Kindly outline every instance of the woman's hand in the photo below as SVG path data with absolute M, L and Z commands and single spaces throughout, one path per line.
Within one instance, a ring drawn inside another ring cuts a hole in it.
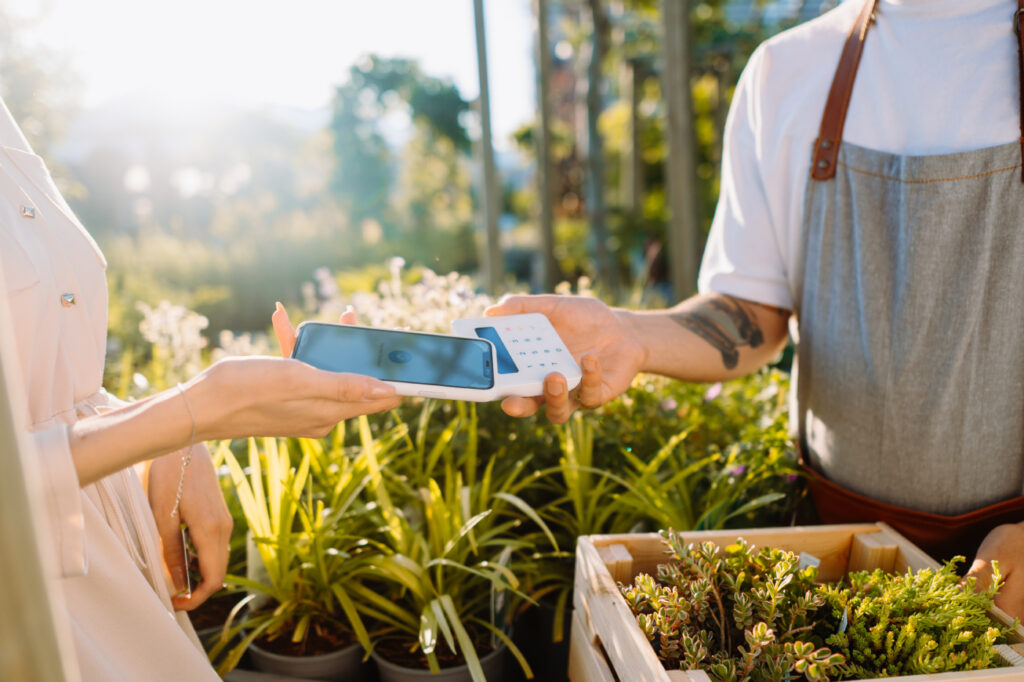
M 208 440 L 260 436 L 323 438 L 341 421 L 357 416 L 394 409 L 400 402 L 393 387 L 381 381 L 366 376 L 320 370 L 297 360 L 254 356 L 225 359 L 212 366 L 185 386 L 198 422 L 197 440 Z
M 196 608 L 223 586 L 228 564 L 228 551 L 233 522 L 226 506 L 209 451 L 204 443 L 193 445 L 191 461 L 185 469 L 179 511 L 172 516 L 176 500 L 184 450 L 175 452 L 153 460 L 148 472 L 148 496 L 163 548 L 163 556 L 178 594 L 172 597 L 172 605 L 178 610 L 191 610 Z M 188 568 L 180 527 L 183 522 L 187 526 L 198 557 L 202 582 L 193 588 L 191 595 L 180 594 L 187 588 L 186 572 Z
M 272 315 L 272 324 L 281 349 L 282 357 L 290 357 L 296 340 L 296 332 L 290 321 L 287 311 L 280 302 L 276 302 L 276 309 Z M 339 319 L 342 324 L 357 324 L 356 312 L 353 307 L 349 305 Z
M 546 315 L 582 369 L 583 375 L 579 388 L 571 396 L 562 374 L 550 374 L 544 382 L 544 396 L 533 398 L 509 397 L 502 402 L 502 408 L 511 416 L 521 417 L 533 415 L 542 404 L 546 404 L 546 416 L 554 423 L 564 423 L 578 407 L 595 407 L 608 402 L 627 390 L 644 361 L 644 348 L 623 320 L 624 311 L 613 310 L 597 299 L 567 296 L 510 296 L 485 311 L 488 316 L 528 313 L 542 313 Z

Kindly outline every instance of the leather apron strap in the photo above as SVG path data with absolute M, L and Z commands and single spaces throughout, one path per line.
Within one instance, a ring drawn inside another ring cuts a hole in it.
M 867 31 L 873 20 L 878 0 L 866 0 L 848 36 L 841 55 L 828 96 L 812 158 L 811 176 L 813 180 L 824 181 L 834 177 L 842 133 Z M 1018 8 L 1013 17 L 1013 27 L 1017 39 L 1018 53 L 1020 106 L 1020 141 L 1022 164 L 1021 179 L 1024 184 L 1024 0 L 1018 0 Z
M 811 177 L 816 180 L 827 180 L 834 177 L 843 130 L 854 83 L 868 28 L 873 20 L 877 0 L 866 0 L 846 40 L 833 80 L 827 100 L 812 158 Z
M 1024 496 L 1013 498 L 960 515 L 952 516 L 922 512 L 882 502 L 862 495 L 830 481 L 808 465 L 801 451 L 801 460 L 809 479 L 809 490 L 822 523 L 845 523 L 884 520 L 932 556 L 941 559 L 948 559 L 956 555 L 972 556 L 985 535 L 997 525 L 1024 520 Z M 811 178 L 822 182 L 834 178 L 845 119 L 867 31 L 873 19 L 878 0 L 866 0 L 845 43 L 827 100 L 812 159 Z M 1017 37 L 1020 77 L 1021 155 L 1024 162 L 1024 0 L 1018 0 L 1018 8 L 1013 17 L 1013 26 Z

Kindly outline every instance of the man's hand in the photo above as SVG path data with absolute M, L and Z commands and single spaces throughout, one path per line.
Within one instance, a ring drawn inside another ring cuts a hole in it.
M 564 378 L 561 374 L 548 375 L 544 384 L 544 396 L 533 398 L 510 397 L 503 400 L 502 407 L 510 416 L 523 417 L 533 415 L 542 404 L 546 404 L 546 416 L 554 423 L 564 423 L 577 407 L 596 407 L 613 399 L 628 389 L 634 377 L 644 363 L 644 349 L 626 324 L 621 314 L 596 299 L 567 296 L 510 296 L 485 311 L 490 316 L 529 313 L 542 313 L 546 315 L 582 369 L 583 375 L 580 387 L 571 396 Z
M 1024 524 L 1007 524 L 996 527 L 988 534 L 979 548 L 975 559 L 966 577 L 973 577 L 977 579 L 976 588 L 980 590 L 989 587 L 992 579 L 992 562 L 996 560 L 1003 583 L 995 599 L 995 604 L 1013 618 L 1024 619 Z
M 227 569 L 229 545 L 233 522 L 226 506 L 208 448 L 202 443 L 193 446 L 191 462 L 186 468 L 179 513 L 172 517 L 181 471 L 183 450 L 153 460 L 148 473 L 148 496 L 162 543 L 165 563 L 179 592 L 186 589 L 186 561 L 183 550 L 180 523 L 186 524 L 198 557 L 202 581 L 194 587 L 191 596 L 179 595 L 172 598 L 173 607 L 180 610 L 193 610 L 223 586 Z

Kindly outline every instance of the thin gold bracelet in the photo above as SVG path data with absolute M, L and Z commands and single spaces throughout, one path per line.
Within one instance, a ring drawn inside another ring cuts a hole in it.
M 177 488 L 175 504 L 170 515 L 173 518 L 178 515 L 183 492 L 185 472 L 191 461 L 193 448 L 197 431 L 197 421 L 184 386 L 179 382 L 177 387 L 184 400 L 192 421 L 192 429 L 188 447 L 185 453 L 182 457 L 182 464 Z

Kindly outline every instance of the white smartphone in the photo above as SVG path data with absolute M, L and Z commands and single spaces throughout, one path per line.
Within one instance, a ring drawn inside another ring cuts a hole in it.
M 457 320 L 451 325 L 458 336 L 306 321 L 299 325 L 292 357 L 322 369 L 368 375 L 394 385 L 399 395 L 428 397 L 483 402 L 514 396 L 530 397 L 542 395 L 544 378 L 555 371 L 565 376 L 570 391 L 581 382 L 582 372 L 547 318 L 539 313 L 521 315 Z
M 478 401 L 491 400 L 498 396 L 495 390 L 495 352 L 493 344 L 485 340 L 430 333 L 393 330 L 351 325 L 316 322 L 304 322 L 298 326 L 296 341 L 291 356 L 320 369 L 366 375 L 391 383 L 399 395 Z

